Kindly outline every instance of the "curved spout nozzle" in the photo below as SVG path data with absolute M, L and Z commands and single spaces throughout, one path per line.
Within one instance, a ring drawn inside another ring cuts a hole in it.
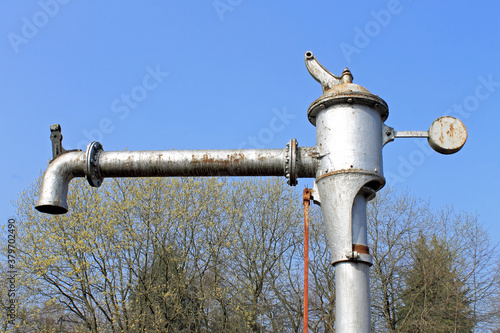
M 324 92 L 332 88 L 337 85 L 344 83 L 352 83 L 353 77 L 351 73 L 347 67 L 344 71 L 341 76 L 337 76 L 333 74 L 329 71 L 322 65 L 318 62 L 314 55 L 310 50 L 305 53 L 305 61 L 307 69 L 313 78 L 321 84 Z
M 67 197 L 69 182 L 75 177 L 81 177 L 85 176 L 85 152 L 79 151 L 75 151 L 62 154 L 53 160 L 45 173 L 41 186 L 39 199 L 35 206 L 37 210 L 43 213 L 54 214 L 64 214 L 68 212 Z

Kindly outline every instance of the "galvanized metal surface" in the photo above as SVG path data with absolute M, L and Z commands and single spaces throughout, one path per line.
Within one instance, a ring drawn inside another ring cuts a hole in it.
M 324 177 L 317 181 L 317 185 L 321 199 L 321 207 L 323 218 L 323 222 L 325 226 L 333 264 L 344 261 L 359 260 L 371 264 L 372 260 L 370 255 L 360 257 L 353 254 L 353 244 L 359 244 L 367 245 L 367 243 L 359 241 L 359 230 L 366 230 L 366 214 L 358 214 L 356 219 L 357 223 L 356 227 L 353 226 L 353 208 L 355 199 L 366 184 L 373 182 L 378 182 L 379 178 L 373 175 L 367 174 L 344 173 L 329 177 Z
M 335 267 L 335 298 L 336 316 L 335 331 L 338 333 L 362 333 L 371 332 L 370 294 L 369 285 L 369 265 L 364 263 L 354 262 L 340 262 Z
M 286 149 L 215 150 L 153 151 L 133 151 L 111 152 L 102 151 L 98 143 L 92 143 L 86 152 L 74 152 L 63 154 L 50 163 L 43 180 L 39 200 L 35 207 L 42 212 L 53 214 L 62 214 L 68 211 L 66 200 L 68 184 L 72 178 L 85 176 L 96 185 L 100 185 L 100 181 L 104 178 L 113 177 L 167 177 L 190 176 L 286 176 Z M 315 147 L 297 147 L 296 152 L 295 172 L 298 178 L 313 178 L 316 172 L 318 155 Z
M 321 207 L 332 257 L 334 264 L 341 261 L 352 260 L 352 248 L 353 244 L 352 233 L 352 209 L 355 198 L 362 188 L 366 186 L 376 191 L 384 185 L 382 150 L 384 141 L 383 134 L 384 126 L 380 112 L 364 104 L 350 103 L 344 104 L 334 104 L 318 113 L 316 124 L 316 144 L 319 154 L 319 163 L 316 175 L 316 183 L 319 195 L 322 201 Z M 367 262 L 371 262 L 371 257 L 366 257 Z
M 366 105 L 350 104 L 334 104 L 317 115 L 316 130 L 316 145 L 319 151 L 320 161 L 317 177 L 333 172 L 345 172 L 362 171 L 376 174 L 383 177 L 382 147 L 383 141 L 382 137 L 383 123 L 378 112 Z
M 52 214 L 65 214 L 68 210 L 67 197 L 69 182 L 76 177 L 84 177 L 86 173 L 86 163 L 85 152 L 79 151 L 65 153 L 55 158 L 49 165 L 44 175 L 40 191 L 39 199 L 35 207 L 40 212 Z
M 282 149 L 251 149 L 247 150 L 197 150 L 169 151 L 101 152 L 99 159 L 99 172 L 104 177 L 151 177 L 202 176 L 285 176 L 286 151 Z M 297 155 L 296 172 L 298 177 L 314 177 L 317 155 L 314 148 L 301 148 L 297 149 Z

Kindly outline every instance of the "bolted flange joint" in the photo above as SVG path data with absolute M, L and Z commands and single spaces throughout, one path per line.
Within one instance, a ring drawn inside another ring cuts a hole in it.
M 103 177 L 100 176 L 98 160 L 99 160 L 99 154 L 103 149 L 102 144 L 96 141 L 92 141 L 87 147 L 86 154 L 86 178 L 91 187 L 100 187 L 102 183 Z
M 298 179 L 297 160 L 297 146 L 298 144 L 296 139 L 292 139 L 286 144 L 285 155 L 285 173 L 287 180 L 288 178 L 287 184 L 291 186 L 295 186 L 298 184 L 297 177 Z

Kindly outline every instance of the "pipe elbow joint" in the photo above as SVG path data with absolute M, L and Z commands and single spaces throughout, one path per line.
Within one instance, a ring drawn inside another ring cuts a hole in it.
M 64 214 L 68 212 L 67 198 L 69 183 L 74 177 L 85 177 L 86 163 L 85 152 L 81 151 L 71 151 L 63 154 L 54 159 L 49 165 L 44 175 L 40 191 L 39 199 L 35 206 L 39 212 L 51 214 Z

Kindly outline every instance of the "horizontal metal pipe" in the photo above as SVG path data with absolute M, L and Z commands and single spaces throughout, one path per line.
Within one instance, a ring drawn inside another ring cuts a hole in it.
M 231 150 L 133 151 L 111 152 L 102 151 L 98 153 L 95 164 L 98 177 L 102 178 L 113 177 L 165 177 L 188 176 L 286 176 L 286 171 L 287 149 L 249 149 L 247 150 Z M 53 160 L 50 164 L 44 176 L 38 201 L 34 208 L 42 212 L 53 214 L 62 214 L 67 212 L 68 208 L 66 200 L 69 182 L 75 177 L 85 177 L 88 168 L 87 163 L 86 152 L 79 151 L 65 153 Z M 316 171 L 317 151 L 316 147 L 297 147 L 296 168 L 297 176 L 301 178 L 314 178 Z
M 150 177 L 157 176 L 164 177 L 187 176 L 279 176 L 284 175 L 285 157 L 283 149 L 273 149 L 267 150 L 201 150 L 167 151 L 101 152 L 99 156 L 99 169 L 101 177 Z

